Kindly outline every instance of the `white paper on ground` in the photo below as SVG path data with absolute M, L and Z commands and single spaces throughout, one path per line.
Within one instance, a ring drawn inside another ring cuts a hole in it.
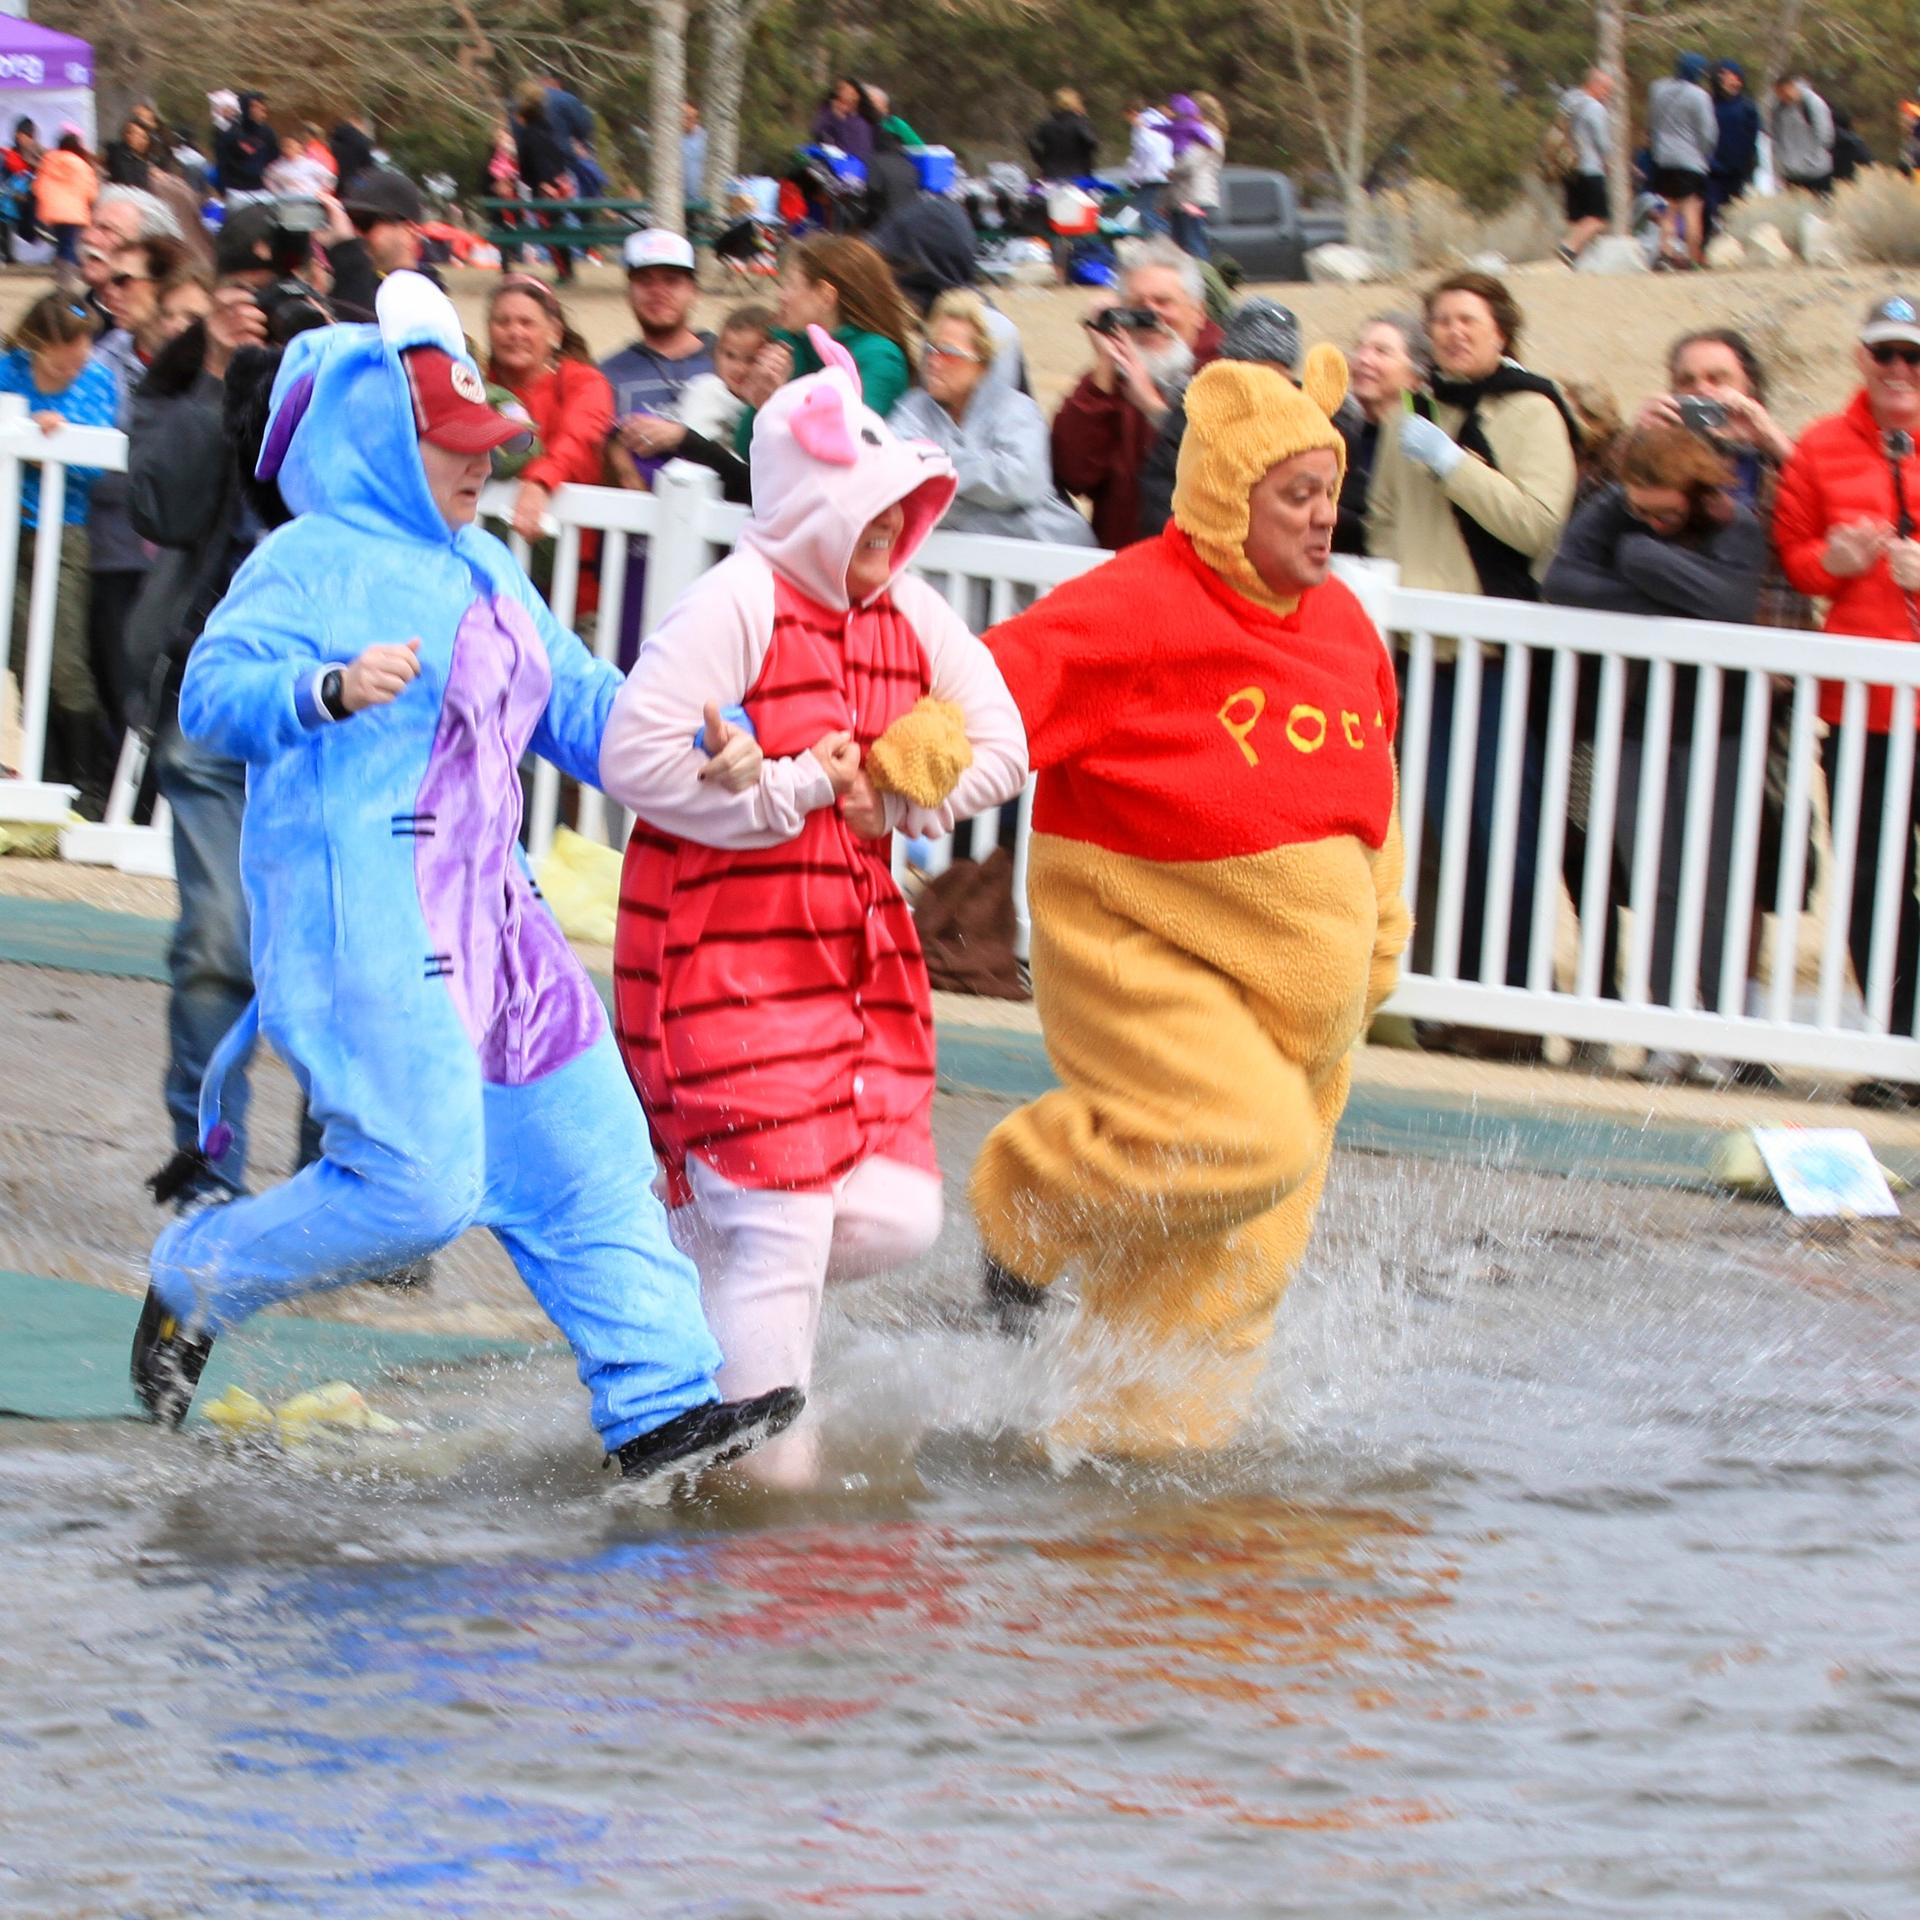
M 1855 1129 L 1755 1129 L 1752 1135 L 1786 1208 L 1797 1217 L 1896 1217 L 1899 1209 L 1865 1136 Z

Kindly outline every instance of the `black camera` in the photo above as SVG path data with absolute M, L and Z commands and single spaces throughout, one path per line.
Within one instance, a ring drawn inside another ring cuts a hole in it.
M 1162 323 L 1158 315 L 1149 309 L 1133 307 L 1113 306 L 1102 310 L 1088 319 L 1086 323 L 1091 330 L 1101 334 L 1112 335 L 1124 332 L 1152 332 L 1162 330 Z
M 1681 424 L 1697 434 L 1710 438 L 1724 430 L 1730 422 L 1729 409 L 1722 403 L 1697 396 L 1688 395 L 1675 397 L 1674 407 Z
M 284 200 L 275 202 L 267 242 L 271 267 L 276 277 L 270 285 L 255 292 L 254 299 L 265 320 L 269 341 L 279 346 L 304 331 L 331 324 L 335 316 L 322 295 L 299 277 L 310 261 L 317 236 L 327 228 L 328 214 L 321 202 L 309 200 Z

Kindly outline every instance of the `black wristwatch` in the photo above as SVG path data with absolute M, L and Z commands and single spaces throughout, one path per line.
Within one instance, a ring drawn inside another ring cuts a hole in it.
M 342 669 L 335 667 L 328 670 L 321 679 L 319 691 L 319 703 L 330 719 L 337 721 L 347 719 L 350 711 L 344 703 L 344 677 Z

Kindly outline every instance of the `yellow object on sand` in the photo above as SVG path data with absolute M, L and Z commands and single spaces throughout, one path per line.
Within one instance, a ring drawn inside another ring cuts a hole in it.
M 273 1435 L 285 1444 L 297 1445 L 325 1432 L 396 1433 L 401 1424 L 369 1407 L 360 1391 L 349 1383 L 336 1380 L 292 1397 L 276 1410 L 243 1388 L 231 1387 L 206 1407 L 204 1416 L 210 1424 L 233 1437 Z
M 973 751 L 965 730 L 965 715 L 959 705 L 925 696 L 886 730 L 868 752 L 865 763 L 878 790 L 898 794 L 919 808 L 940 807 L 973 763 Z
M 552 849 L 536 870 L 536 879 L 547 904 L 564 933 L 572 940 L 609 947 L 614 943 L 622 855 L 617 850 L 591 841 L 564 826 L 556 831 Z
M 1779 1196 L 1772 1176 L 1750 1128 L 1744 1128 L 1722 1135 L 1713 1147 L 1708 1176 L 1716 1186 L 1742 1197 L 1777 1200 Z M 1876 1157 L 1876 1162 L 1891 1191 L 1897 1195 L 1909 1191 L 1910 1183 L 1893 1170 L 1878 1162 Z

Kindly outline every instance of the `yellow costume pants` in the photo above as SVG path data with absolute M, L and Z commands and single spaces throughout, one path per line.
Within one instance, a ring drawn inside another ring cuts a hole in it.
M 1063 1086 L 1007 1118 L 986 1141 L 972 1181 L 972 1200 L 986 1251 L 1036 1286 L 1075 1272 L 1083 1306 L 1072 1337 L 1081 1373 L 1076 1402 L 1052 1436 L 1065 1447 L 1142 1456 L 1225 1444 L 1244 1419 L 1280 1299 L 1308 1244 L 1350 1078 L 1349 1050 L 1391 984 L 1405 933 L 1397 829 L 1380 855 L 1346 838 L 1226 862 L 1152 863 L 1046 835 L 1035 837 L 1030 875 L 1035 996 L 1050 1057 Z

